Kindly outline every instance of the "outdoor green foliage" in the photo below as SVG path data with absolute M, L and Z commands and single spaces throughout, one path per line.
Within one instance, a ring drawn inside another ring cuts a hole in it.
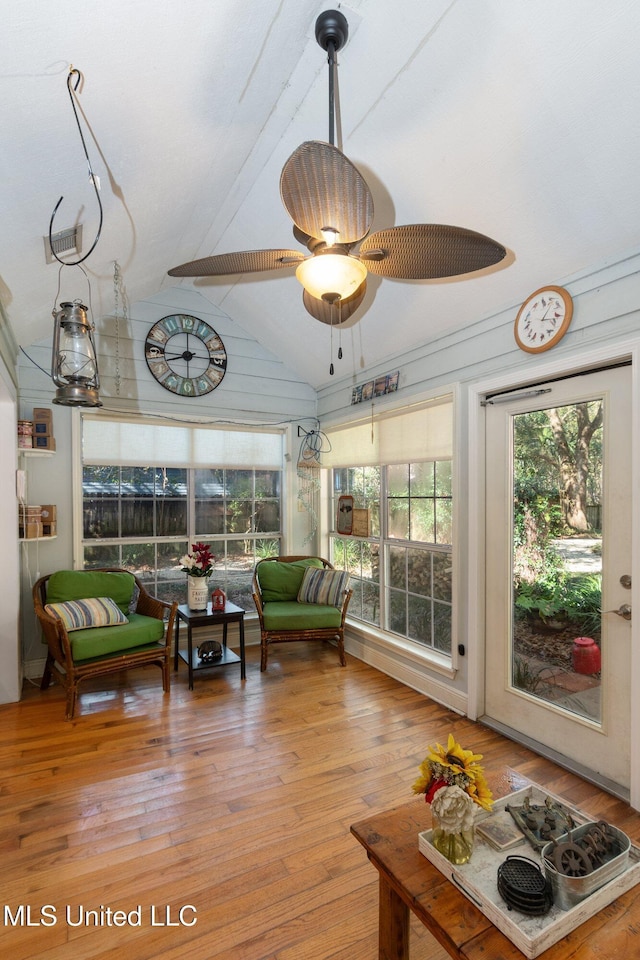
M 256 560 L 268 559 L 279 555 L 280 545 L 280 541 L 275 539 L 271 540 L 258 540 L 255 544 L 255 552 Z
M 387 467 L 387 512 L 389 537 L 431 543 L 452 544 L 452 465 L 450 460 L 419 463 L 391 465 Z
M 523 489 L 520 494 L 516 493 L 513 521 L 514 565 L 514 577 L 516 584 L 537 582 L 555 577 L 562 567 L 562 559 L 556 549 L 549 544 L 549 540 L 559 537 L 562 527 L 561 509 L 541 494 L 531 494 Z
M 556 526 L 555 535 L 564 532 L 599 532 L 599 526 L 589 521 L 588 504 L 600 504 L 602 489 L 602 401 L 596 400 L 555 408 L 535 411 L 514 416 L 514 492 L 517 506 L 524 508 L 540 497 L 559 508 L 560 512 L 553 520 L 559 520 L 564 531 Z
M 565 605 L 565 611 L 569 621 L 578 622 L 581 626 L 583 635 L 589 636 L 596 639 L 600 636 L 602 595 L 601 584 L 601 577 L 598 573 L 580 576 L 572 576 L 567 579 L 567 601 Z
M 599 574 L 572 575 L 565 570 L 563 558 L 554 544 L 588 526 L 587 501 L 600 505 L 602 485 L 602 459 L 601 400 L 546 410 L 539 410 L 514 417 L 513 549 L 514 608 L 516 615 L 534 617 L 545 623 L 551 621 L 570 622 L 581 632 L 591 636 L 600 635 L 601 579 Z
M 598 517 L 602 491 L 602 402 L 596 401 L 522 414 L 514 417 L 513 548 L 514 612 L 516 617 L 526 617 L 542 622 L 570 623 L 578 634 L 599 638 L 602 595 L 600 574 L 570 574 L 565 568 L 564 560 L 554 543 L 589 528 L 588 503 L 595 504 Z M 521 677 L 523 682 L 515 685 L 529 688 L 535 678 Z M 523 668 L 514 662 L 514 671 L 521 673 Z
M 179 468 L 98 466 L 85 465 L 83 470 L 84 562 L 86 567 L 116 566 L 131 570 L 144 581 L 155 595 L 167 600 L 186 601 L 186 579 L 180 568 L 180 558 L 194 541 L 207 542 L 215 556 L 212 584 L 225 590 L 229 599 L 248 609 L 252 607 L 251 578 L 256 560 L 268 556 L 277 556 L 280 550 L 281 507 L 280 503 L 281 475 L 278 470 L 240 470 L 216 468 L 193 470 Z M 188 536 L 190 505 L 196 529 Z
M 352 494 L 356 508 L 368 508 L 370 515 L 370 538 L 335 536 L 331 537 L 332 563 L 351 572 L 353 594 L 349 609 L 350 615 L 446 653 L 451 652 L 452 536 L 452 463 L 448 460 L 373 467 L 350 467 L 333 470 L 333 511 L 335 515 L 339 495 Z M 386 625 L 381 623 L 381 582 L 386 600 Z M 381 508 L 387 539 L 381 540 Z
M 556 621 L 574 624 L 581 634 L 597 639 L 600 635 L 601 599 L 601 578 L 599 574 L 570 575 L 560 571 L 555 577 L 530 583 L 522 582 L 516 588 L 514 603 L 516 615 L 533 615 L 545 623 Z
M 535 693 L 543 682 L 542 671 L 547 669 L 545 665 L 536 669 L 532 668 L 530 661 L 526 658 L 515 656 L 513 662 L 513 673 L 512 682 L 514 687 L 531 693 Z

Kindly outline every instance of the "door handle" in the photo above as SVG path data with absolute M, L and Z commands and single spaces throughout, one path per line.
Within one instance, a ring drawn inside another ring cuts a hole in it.
M 606 614 L 609 613 L 613 613 L 628 621 L 630 621 L 632 617 L 632 609 L 630 604 L 622 604 L 618 609 L 607 611 L 602 611 Z

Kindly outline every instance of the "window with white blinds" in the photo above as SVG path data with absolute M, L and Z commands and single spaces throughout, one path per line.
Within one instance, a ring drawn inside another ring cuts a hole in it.
M 322 455 L 323 467 L 343 467 L 356 464 L 362 466 L 451 459 L 453 450 L 453 402 L 450 396 L 435 399 L 423 404 L 406 407 L 401 410 L 362 419 L 347 425 L 324 428 L 332 449 Z
M 453 623 L 453 397 L 445 396 L 333 428 L 324 428 L 332 449 L 322 454 L 322 466 L 330 469 L 330 506 L 329 529 L 330 558 L 335 566 L 349 570 L 353 592 L 348 615 L 405 642 L 413 642 L 432 656 L 450 660 L 452 653 Z M 359 517 L 359 535 L 338 533 L 335 517 L 346 499 Z
M 285 431 L 278 427 L 264 429 L 182 423 L 141 417 L 134 420 L 111 415 L 81 414 L 82 462 L 82 555 L 85 568 L 122 567 L 144 580 L 151 592 L 162 599 L 186 601 L 186 577 L 181 558 L 197 542 L 207 543 L 215 557 L 212 584 L 222 588 L 230 600 L 245 609 L 252 610 L 252 574 L 257 559 L 279 554 L 282 537 L 282 483 Z
M 284 430 L 279 428 L 258 430 L 249 428 L 176 423 L 140 418 L 133 420 L 82 414 L 82 463 L 98 465 L 153 466 L 196 468 L 206 466 L 214 466 L 242 469 L 281 469 L 283 461 Z

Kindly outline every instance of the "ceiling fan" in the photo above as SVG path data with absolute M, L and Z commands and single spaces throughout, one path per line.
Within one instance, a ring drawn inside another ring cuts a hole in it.
M 335 53 L 343 47 L 348 37 L 348 23 L 341 11 L 329 10 L 320 14 L 315 25 L 316 41 L 328 53 L 329 75 L 329 142 L 309 141 L 302 143 L 287 160 L 281 173 L 280 190 L 283 203 L 294 224 L 294 237 L 308 248 L 310 255 L 292 249 L 262 249 L 220 254 L 185 263 L 168 271 L 171 277 L 197 277 L 230 275 L 296 267 L 296 276 L 304 287 L 303 306 L 316 319 L 332 326 L 347 321 L 362 303 L 366 290 L 367 272 L 383 277 L 401 279 L 434 279 L 467 274 L 498 263 L 506 256 L 503 245 L 479 233 L 460 227 L 436 224 L 414 224 L 387 228 L 370 234 L 374 211 L 373 198 L 366 182 L 356 167 L 334 144 L 334 89 Z

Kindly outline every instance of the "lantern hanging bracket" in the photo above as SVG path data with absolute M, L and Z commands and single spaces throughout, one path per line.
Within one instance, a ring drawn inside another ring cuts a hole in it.
M 103 221 L 103 210 L 96 178 L 92 168 L 76 107 L 74 95 L 82 78 L 81 72 L 71 65 L 67 80 L 67 87 L 89 172 L 89 177 L 94 189 L 99 209 L 99 225 L 94 241 L 87 253 L 77 261 L 66 261 L 61 259 L 55 251 L 53 243 L 53 223 L 57 212 L 63 199 L 62 195 L 58 201 L 52 213 L 49 225 L 49 242 L 52 254 L 59 263 L 66 266 L 76 266 L 84 262 L 94 250 L 100 237 Z M 75 82 L 72 89 L 72 79 L 75 75 Z

